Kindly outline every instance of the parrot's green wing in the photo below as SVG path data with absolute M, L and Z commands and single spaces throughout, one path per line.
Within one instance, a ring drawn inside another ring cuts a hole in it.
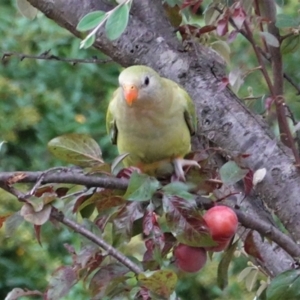
M 110 103 L 107 110 L 106 119 L 106 126 L 107 132 L 110 137 L 112 144 L 116 144 L 117 142 L 118 129 L 116 123 L 116 121 L 111 110 L 112 102 L 115 101 L 115 97 L 117 97 L 117 90 L 114 94 L 113 98 Z
M 167 85 L 172 86 L 173 95 L 179 100 L 185 109 L 184 112 L 184 118 L 189 129 L 191 136 L 195 134 L 197 129 L 197 120 L 195 108 L 194 104 L 188 93 L 179 85 L 171 80 L 165 79 L 167 84 Z
M 184 95 L 183 95 L 186 101 L 186 109 L 184 112 L 184 117 L 190 131 L 190 134 L 193 135 L 196 133 L 197 127 L 197 120 L 195 108 L 194 104 L 192 100 L 189 96 L 186 91 L 180 88 L 181 90 L 182 92 L 183 90 Z

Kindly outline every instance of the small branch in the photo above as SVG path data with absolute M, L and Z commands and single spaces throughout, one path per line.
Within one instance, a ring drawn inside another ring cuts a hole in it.
M 75 184 L 87 186 L 108 188 L 109 189 L 116 189 L 125 190 L 128 185 L 128 181 L 124 179 L 120 179 L 112 177 L 105 176 L 86 175 L 82 173 L 80 169 L 72 169 L 64 168 L 58 172 L 54 173 L 47 173 L 47 171 L 41 172 L 42 171 L 32 172 L 25 172 L 21 171 L 15 172 L 0 172 L 0 183 L 4 184 L 17 176 L 21 176 L 20 180 L 15 181 L 17 182 L 28 183 L 36 183 L 43 176 L 42 184 L 53 183 L 58 183 Z
M 250 215 L 242 212 L 238 209 L 235 209 L 235 213 L 237 214 L 239 222 L 246 228 L 249 228 L 255 230 L 265 237 L 269 238 L 277 244 L 295 259 L 299 260 L 300 254 L 300 247 L 287 235 L 283 233 L 278 229 L 274 226 L 260 219 L 258 220 L 254 218 Z
M 80 63 L 84 63 L 103 64 L 108 63 L 114 61 L 111 59 L 99 59 L 97 58 L 85 59 L 65 58 L 59 57 L 55 55 L 50 54 L 51 49 L 39 55 L 33 55 L 21 53 L 13 52 L 4 52 L 0 51 L 3 53 L 2 57 L 2 61 L 6 63 L 7 59 L 14 56 L 19 58 L 20 60 L 21 61 L 25 59 L 25 58 L 30 59 L 43 60 L 58 61 L 70 63 L 74 65 Z
M 294 81 L 295 80 L 291 78 L 288 74 L 284 73 L 283 75 L 286 80 L 297 90 L 297 94 L 295 95 L 300 95 L 300 86 Z
M 283 75 L 286 80 L 296 89 L 297 93 L 297 95 L 300 95 L 300 87 L 288 74 L 284 72 Z M 231 17 L 229 19 L 230 24 L 235 28 L 236 32 L 237 31 L 241 34 L 249 41 L 250 41 L 248 35 L 245 31 L 246 30 L 240 29 L 238 28 Z M 268 62 L 271 62 L 270 55 L 263 50 L 264 49 L 259 48 L 260 52 L 263 56 Z M 219 13 L 223 12 L 217 7 L 215 7 L 215 11 L 216 9 Z M 282 41 L 282 38 L 284 37 L 281 37 L 280 41 Z
M 124 255 L 105 241 L 88 230 L 81 225 L 67 218 L 60 212 L 55 209 L 52 209 L 51 216 L 54 219 L 60 222 L 83 236 L 96 244 L 108 252 L 109 255 L 113 257 L 136 274 L 138 274 L 142 272 L 140 268 Z
M 4 183 L 0 183 L 0 188 L 13 195 L 16 196 L 17 199 L 21 202 L 26 202 L 26 198 L 25 194 L 24 194 L 18 190 L 11 186 Z
M 244 26 L 248 36 L 248 39 L 251 44 L 253 48 L 258 61 L 261 67 L 262 72 L 272 97 L 274 99 L 276 108 L 278 122 L 280 130 L 281 135 L 281 140 L 285 145 L 291 149 L 295 158 L 295 165 L 300 168 L 300 159 L 299 154 L 296 148 L 287 120 L 285 112 L 285 103 L 281 93 L 282 79 L 282 72 L 281 58 L 278 62 L 274 62 L 274 57 L 272 56 L 273 75 L 277 72 L 276 65 L 278 69 L 279 75 L 274 75 L 274 86 L 272 83 L 262 58 L 261 53 L 258 48 L 256 44 L 251 30 L 247 20 L 244 21 Z M 281 75 L 281 83 L 279 77 Z M 276 47 L 270 47 L 273 49 Z M 277 53 L 276 57 L 278 57 L 278 53 Z

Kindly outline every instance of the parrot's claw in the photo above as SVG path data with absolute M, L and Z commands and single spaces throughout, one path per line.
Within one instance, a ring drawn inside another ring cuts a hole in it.
M 174 164 L 175 174 L 178 179 L 182 181 L 185 181 L 185 174 L 183 168 L 185 166 L 191 167 L 195 167 L 200 168 L 200 165 L 194 160 L 189 160 L 181 158 L 176 158 L 178 159 L 174 159 L 173 164 Z

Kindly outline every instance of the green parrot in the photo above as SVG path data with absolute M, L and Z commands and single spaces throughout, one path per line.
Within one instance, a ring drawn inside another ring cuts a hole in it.
M 199 167 L 196 161 L 184 159 L 183 158 L 191 149 L 191 135 L 195 134 L 197 122 L 194 104 L 186 91 L 176 83 L 166 78 L 160 77 L 159 74 L 149 67 L 141 65 L 127 67 L 119 74 L 119 88 L 115 91 L 108 108 L 106 125 L 113 144 L 117 144 L 118 150 L 120 154 L 128 153 L 128 155 L 123 161 L 125 167 L 132 166 L 139 167 L 143 172 L 153 176 L 162 176 L 175 170 L 178 179 L 185 180 L 183 166 L 194 166 Z

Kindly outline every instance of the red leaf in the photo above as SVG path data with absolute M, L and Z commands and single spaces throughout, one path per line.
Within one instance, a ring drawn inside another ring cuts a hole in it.
M 49 186 L 45 186 L 39 187 L 39 188 L 35 190 L 34 194 L 36 197 L 40 197 L 45 193 L 54 193 L 54 190 L 52 185 L 47 185 Z
M 41 230 L 41 225 L 34 225 L 35 234 L 38 242 L 42 248 L 41 239 L 40 240 L 41 236 L 40 237 Z
M 138 219 L 139 219 L 143 216 L 140 202 L 136 202 L 132 201 L 133 202 L 128 202 L 120 209 L 118 214 L 116 216 L 113 221 L 113 226 L 114 242 L 118 244 L 121 243 L 125 243 L 123 242 L 129 241 L 132 236 L 132 232 L 133 222 Z
M 229 80 L 228 77 L 223 77 L 219 83 L 218 84 L 218 92 L 220 92 L 224 90 L 227 86 L 229 84 Z
M 267 97 L 265 100 L 265 109 L 269 112 L 270 112 L 272 104 L 274 103 L 274 99 L 270 97 Z
M 218 21 L 216 31 L 219 36 L 224 36 L 228 31 L 228 19 L 227 17 L 223 17 L 225 18 L 221 19 Z
M 136 172 L 140 174 L 141 172 L 141 171 L 138 167 L 134 167 L 132 166 L 130 167 L 121 169 L 116 176 L 118 178 L 130 179 L 131 176 L 133 172 Z
M 241 29 L 246 18 L 246 14 L 244 10 L 240 5 L 239 2 L 234 9 L 233 13 L 232 13 L 231 17 L 238 29 Z
M 236 38 L 239 32 L 236 30 L 232 30 L 229 34 L 227 38 L 227 43 L 229 44 L 233 42 Z
M 11 214 L 5 214 L 7 215 L 0 216 L 0 229 L 2 227 L 7 218 L 11 216 Z
M 135 298 L 136 299 L 148 300 L 152 299 L 151 294 L 150 296 L 150 291 L 144 287 L 141 287 L 140 291 L 137 294 Z
M 242 158 L 247 158 L 251 156 L 252 155 L 248 153 L 244 153 L 239 156 Z
M 250 168 L 248 172 L 246 175 L 243 179 L 245 194 L 245 196 L 249 195 L 253 187 L 253 175 L 254 173 Z
M 185 0 L 182 5 L 180 9 L 182 10 L 183 9 L 187 7 L 191 7 L 192 8 L 192 12 L 195 14 L 199 8 L 203 1 L 204 0 Z
M 149 235 L 153 230 L 154 226 L 159 226 L 157 220 L 157 216 L 155 212 L 151 211 L 147 211 L 144 216 L 143 219 L 143 231 L 145 235 Z
M 199 37 L 202 35 L 202 34 L 210 32 L 216 29 L 217 27 L 213 25 L 208 25 L 201 27 L 199 30 L 199 35 L 196 36 Z
M 104 296 L 105 292 L 106 289 L 111 285 L 115 285 L 115 281 L 116 281 L 120 282 L 125 280 L 125 279 L 124 275 L 129 272 L 128 268 L 118 263 L 112 263 L 110 264 L 105 266 L 95 273 L 90 282 L 89 290 L 91 291 L 92 295 L 94 298 L 92 299 L 100 299 Z
M 87 194 L 89 195 L 82 195 L 79 197 L 77 199 L 73 207 L 73 208 L 72 212 L 75 213 L 77 212 L 80 206 L 92 196 L 92 194 Z
M 163 207 L 165 212 L 166 218 L 166 222 L 170 230 L 174 236 L 176 236 L 177 240 L 182 243 L 191 246 L 198 247 L 209 246 L 213 246 L 217 244 L 212 240 L 210 235 L 209 230 L 201 214 L 195 205 L 194 201 L 187 201 L 183 199 L 176 196 L 163 196 Z
M 55 191 L 57 195 L 59 198 L 64 196 L 68 193 L 69 189 L 70 188 L 64 187 L 59 187 L 61 188 L 57 188 Z

